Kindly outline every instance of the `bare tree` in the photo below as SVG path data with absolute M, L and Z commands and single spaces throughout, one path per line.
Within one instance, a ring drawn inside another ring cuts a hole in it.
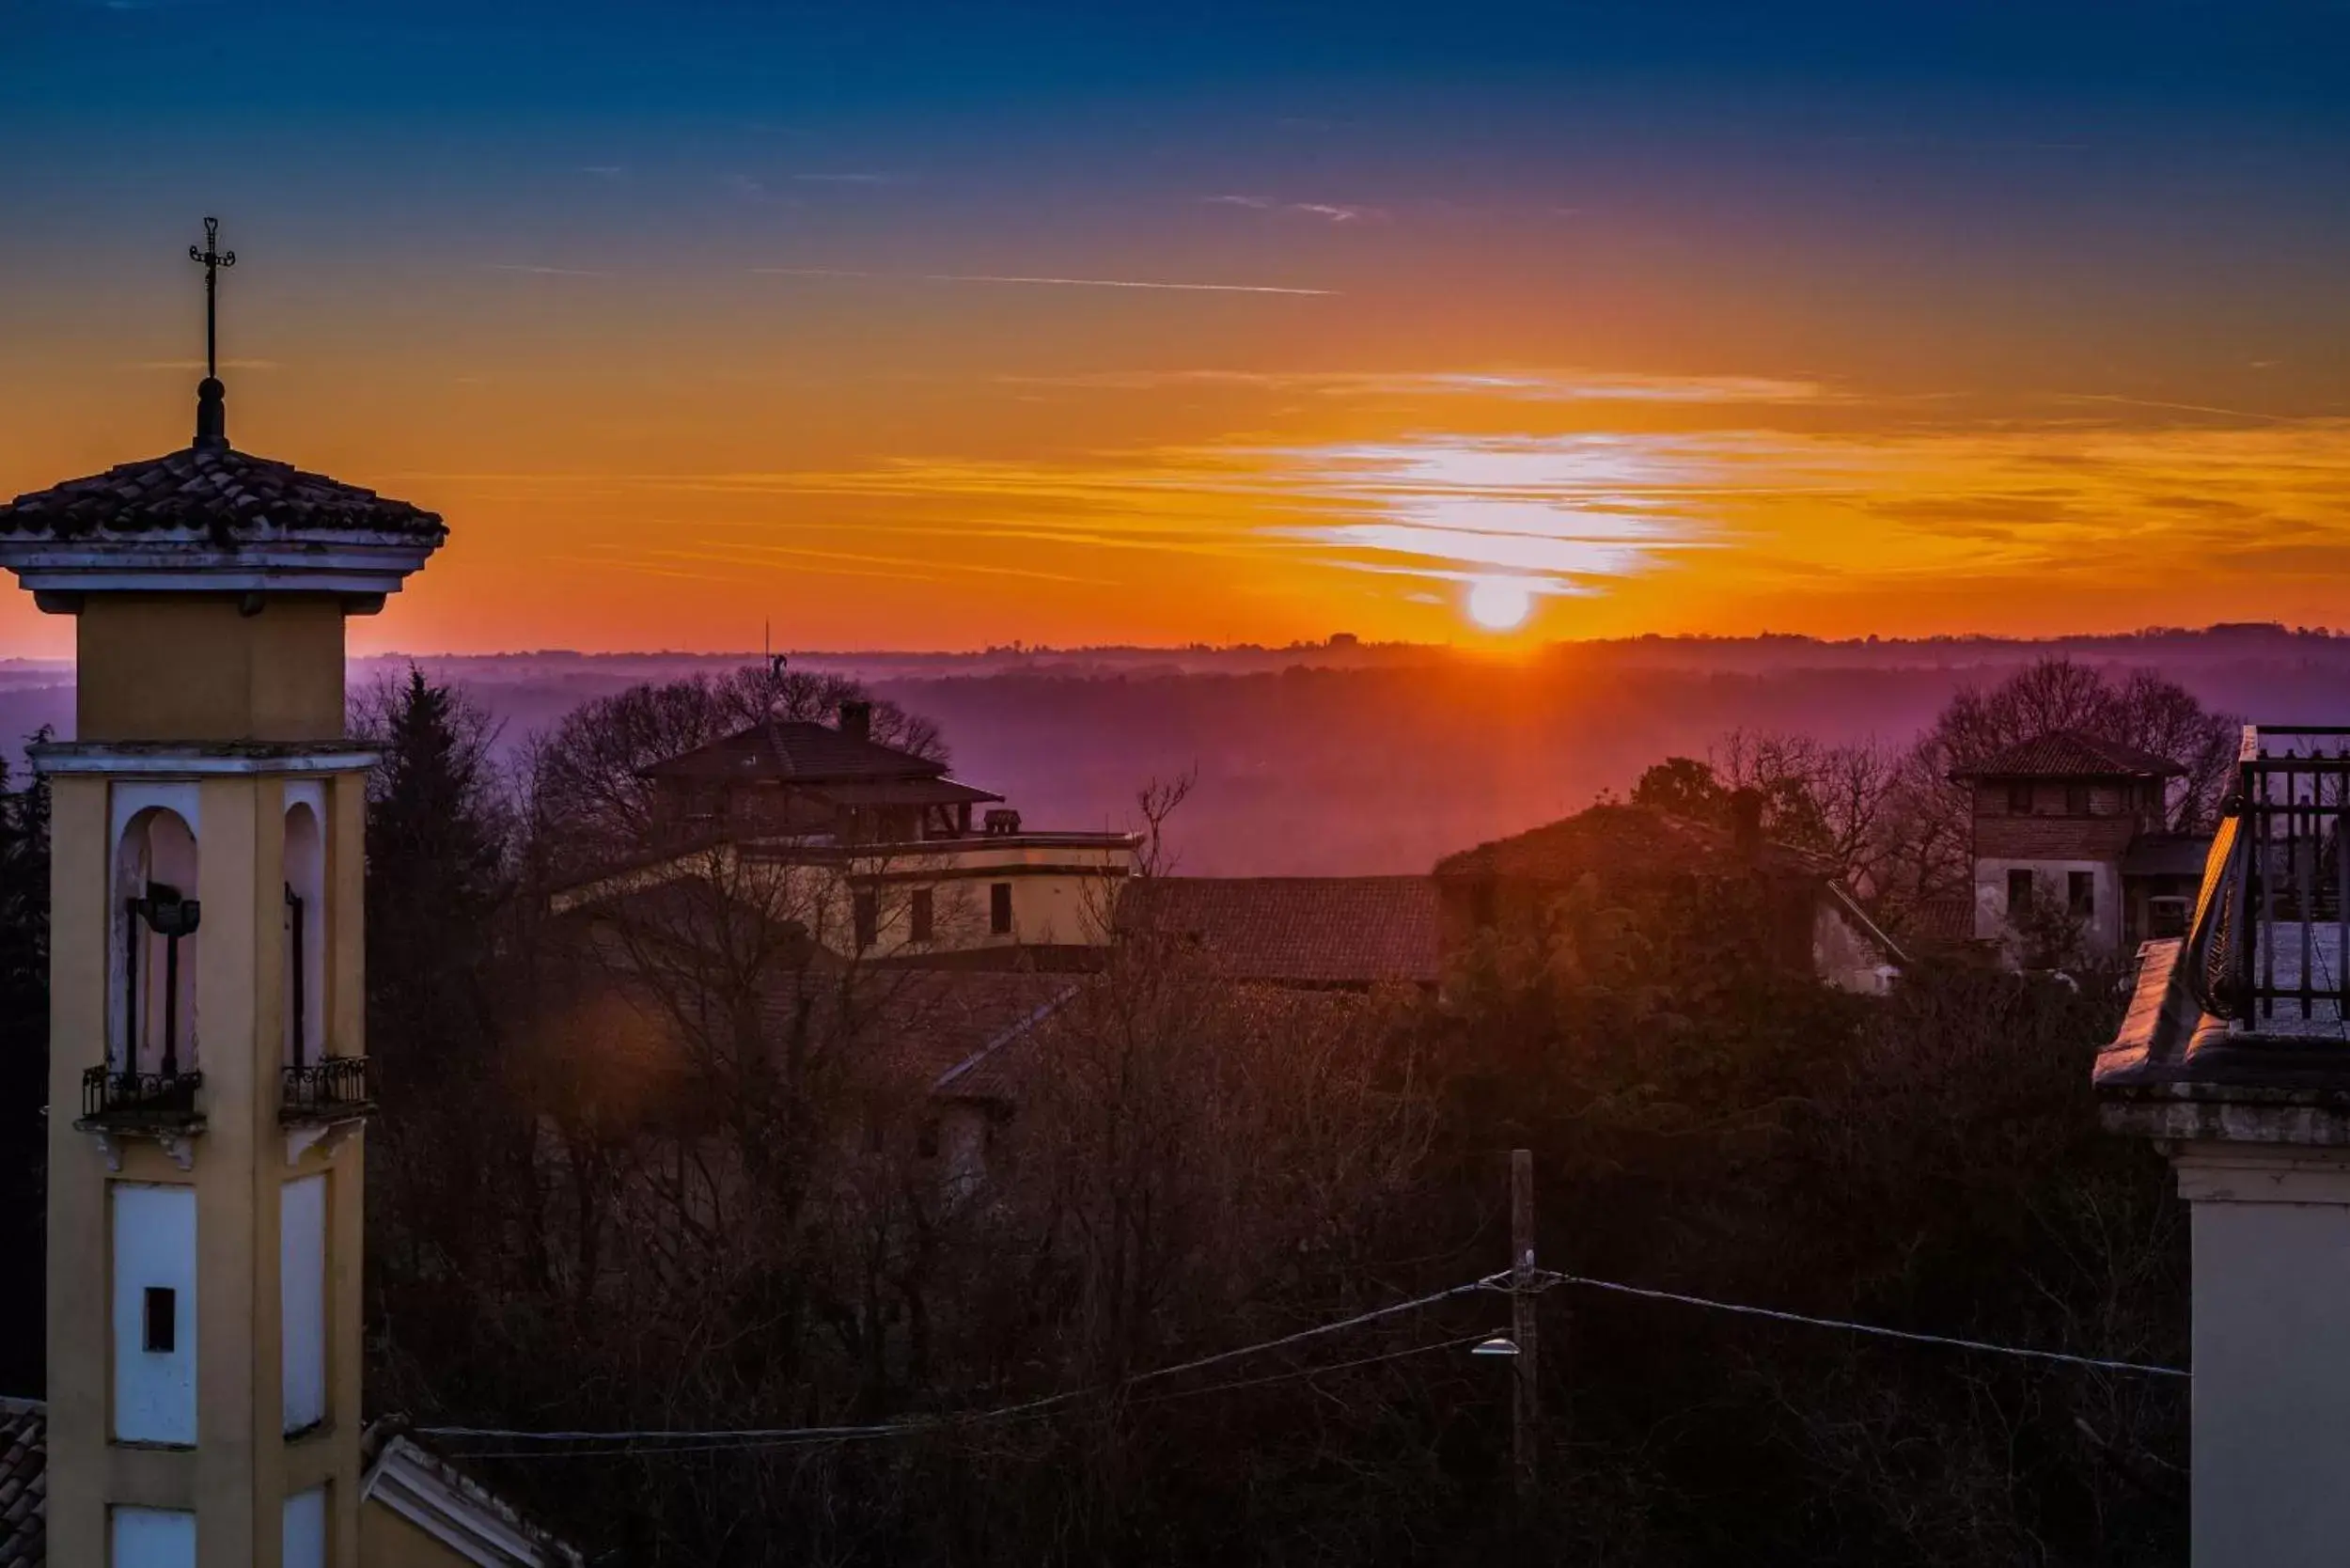
M 648 839 L 655 792 L 641 770 L 771 717 L 788 721 L 823 721 L 837 713 L 842 700 L 869 699 L 861 684 L 844 676 L 766 666 L 746 666 L 726 675 L 640 685 L 581 706 L 546 733 L 532 737 L 526 766 L 537 834 L 553 864 L 571 870 L 618 858 Z M 948 752 L 938 727 L 885 699 L 873 700 L 870 735 L 876 742 L 944 762 Z
M 1171 778 L 1152 778 L 1136 792 L 1136 807 L 1142 823 L 1142 842 L 1138 855 L 1137 874 L 1145 876 L 1171 875 L 1179 859 L 1167 838 L 1167 825 L 1176 811 L 1185 803 L 1198 783 L 1198 774 L 1196 764 Z

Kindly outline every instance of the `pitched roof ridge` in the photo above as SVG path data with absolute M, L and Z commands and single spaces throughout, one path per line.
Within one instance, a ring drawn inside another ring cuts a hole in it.
M 1070 982 L 1025 1016 L 1012 1023 L 985 1043 L 980 1048 L 939 1075 L 931 1086 L 931 1092 L 937 1093 L 976 1070 L 1001 1048 L 1024 1036 L 1062 1008 L 1076 996 L 1079 988 L 1075 982 Z
M 2121 740 L 2074 727 L 2057 727 L 2001 745 L 1974 762 L 1951 769 L 1952 778 L 2040 775 L 2094 776 L 2100 766 L 2117 776 L 2176 776 L 2186 772 L 2176 761 Z M 2067 747 L 2076 755 L 2064 755 Z

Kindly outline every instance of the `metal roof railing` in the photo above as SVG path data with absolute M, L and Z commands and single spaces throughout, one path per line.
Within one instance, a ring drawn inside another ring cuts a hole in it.
M 2350 1042 L 2345 1017 L 2350 993 L 2350 727 L 2247 727 L 2238 762 L 2238 777 L 2210 855 L 2189 941 L 2187 972 L 2204 1010 L 2248 1032 L 2317 1042 Z

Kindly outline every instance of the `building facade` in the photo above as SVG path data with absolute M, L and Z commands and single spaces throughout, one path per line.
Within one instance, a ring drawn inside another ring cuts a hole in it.
M 1972 936 L 2022 964 L 2054 960 L 2052 953 L 2076 945 L 2082 957 L 2110 960 L 2130 952 L 2142 940 L 2183 933 L 2210 839 L 2170 832 L 2171 786 L 2184 771 L 2170 761 L 2099 737 L 2059 730 L 2013 745 L 1950 776 L 1968 791 L 1971 821 Z
M 76 620 L 75 739 L 32 748 L 53 792 L 46 1403 L 12 1416 L 39 1443 L 43 1517 L 0 1537 L 32 1543 L 16 1560 L 119 1568 L 323 1568 L 367 1562 L 362 1510 L 384 1468 L 363 1441 L 361 1308 L 364 1137 L 373 1082 L 364 1037 L 363 874 L 368 751 L 345 737 L 344 620 L 379 610 L 446 537 L 435 514 L 230 447 L 221 383 L 205 378 L 192 446 L 0 505 L 0 557 L 45 611 Z M 444 1563 L 565 1560 L 471 1555 L 436 1537 L 431 1556 L 404 1549 L 385 1561 Z
M 948 777 L 945 763 L 874 739 L 870 703 L 850 700 L 831 724 L 772 717 L 642 770 L 653 798 L 650 841 L 638 861 L 583 877 L 553 895 L 552 912 L 560 915 L 688 876 L 712 882 L 844 958 L 913 964 L 1082 966 L 1111 940 L 1120 887 L 1136 870 L 1140 839 L 1131 832 L 1035 831 L 995 792 Z

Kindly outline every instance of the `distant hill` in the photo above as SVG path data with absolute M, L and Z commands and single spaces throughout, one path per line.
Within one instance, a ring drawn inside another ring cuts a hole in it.
M 1603 791 L 1624 791 L 1646 764 L 1673 753 L 1699 755 L 1729 729 L 1799 730 L 1831 741 L 1910 739 L 1961 684 L 1991 682 L 2018 666 L 2055 652 L 2101 665 L 2160 669 L 2217 707 L 2272 723 L 2350 721 L 2350 637 L 2254 625 L 2026 642 L 1978 638 L 1825 642 L 1800 637 L 1661 638 L 1558 645 L 1515 658 L 1411 645 L 1317 644 L 1280 649 L 994 650 L 983 653 L 793 653 L 795 666 L 846 670 L 944 726 L 960 776 L 1007 792 L 1034 826 L 1124 824 L 1136 787 L 1197 765 L 1200 783 L 1176 823 L 1183 870 L 1212 874 L 1347 873 L 1422 870 L 1442 854 L 1576 810 Z M 500 718 L 505 752 L 582 702 L 640 682 L 728 667 L 759 656 L 545 653 L 417 658 L 432 675 L 466 685 Z M 70 670 L 58 664 L 0 661 L 0 735 L 25 735 L 43 722 L 70 729 Z M 357 661 L 354 682 L 401 670 L 406 659 Z

